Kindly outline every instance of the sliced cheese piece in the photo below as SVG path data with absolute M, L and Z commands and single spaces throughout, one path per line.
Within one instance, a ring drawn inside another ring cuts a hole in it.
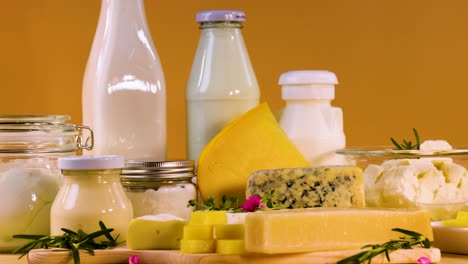
M 180 242 L 180 252 L 183 253 L 193 254 L 208 253 L 214 253 L 215 251 L 216 245 L 216 241 L 212 239 L 204 240 L 190 240 L 182 239 Z
M 214 237 L 214 232 L 213 225 L 190 224 L 184 226 L 183 235 L 183 239 L 190 240 L 200 240 L 213 239 Z
M 283 131 L 266 103 L 263 103 L 243 115 L 228 125 L 207 144 L 200 155 L 197 173 L 198 183 L 201 195 L 204 200 L 213 196 L 218 203 L 223 195 L 230 197 L 237 196 L 242 204 L 245 199 L 245 191 L 249 175 L 256 171 L 266 169 L 300 167 L 309 165 L 305 159 Z
M 149 215 L 136 218 L 131 221 L 127 233 L 127 239 L 126 241 L 128 248 L 135 250 L 173 249 L 179 249 L 181 240 L 183 235 L 183 229 L 186 222 L 184 219 L 168 214 L 161 214 L 159 215 Z
M 215 238 L 224 240 L 225 239 L 244 239 L 244 224 L 218 224 L 214 226 L 215 234 Z
M 227 211 L 222 210 L 220 211 L 197 211 L 191 212 L 190 219 L 190 224 L 201 225 L 209 225 L 222 224 L 226 224 L 227 222 Z
M 363 171 L 359 167 L 353 166 L 324 166 L 322 167 L 309 167 L 284 169 L 264 170 L 258 171 L 252 174 L 249 179 L 246 191 L 246 196 L 249 197 L 255 195 L 262 197 L 273 192 L 271 201 L 277 206 L 285 208 L 331 207 L 340 207 L 345 208 L 354 207 L 363 208 L 365 205 Z
M 216 253 L 223 254 L 241 254 L 245 253 L 245 242 L 243 239 L 223 240 L 217 240 L 216 243 Z
M 326 208 L 309 208 L 305 209 L 297 209 L 258 211 L 247 215 L 245 223 L 245 235 L 246 251 L 251 252 L 272 254 L 276 253 L 291 253 L 358 249 L 365 245 L 384 243 L 391 239 L 398 239 L 402 234 L 391 230 L 395 227 L 414 231 L 420 233 L 433 240 L 432 229 L 428 212 L 424 210 L 360 209 Z

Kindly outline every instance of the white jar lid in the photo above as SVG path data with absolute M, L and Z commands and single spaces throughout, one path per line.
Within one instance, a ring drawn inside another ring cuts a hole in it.
M 103 156 L 78 156 L 62 157 L 58 159 L 58 168 L 68 170 L 87 170 L 110 169 L 114 169 L 123 168 L 125 163 L 124 162 L 124 157 L 116 155 L 107 155 Z
M 334 85 L 339 83 L 338 82 L 336 75 L 332 72 L 324 70 L 303 70 L 299 71 L 289 71 L 284 73 L 280 76 L 278 84 L 283 86 L 282 89 L 282 97 L 284 100 L 293 99 L 334 99 L 335 95 L 335 90 Z

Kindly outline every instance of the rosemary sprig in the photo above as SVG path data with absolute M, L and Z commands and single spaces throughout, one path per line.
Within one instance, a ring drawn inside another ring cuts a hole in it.
M 239 201 L 238 197 L 231 197 L 229 198 L 225 195 L 223 195 L 219 206 L 216 205 L 215 198 L 211 195 L 204 203 L 200 203 L 196 200 L 189 200 L 187 206 L 187 207 L 198 206 L 203 210 L 210 211 L 215 211 L 226 210 L 231 212 L 235 212 L 240 211 L 239 202 Z
M 417 144 L 413 145 L 412 141 L 408 141 L 404 139 L 403 139 L 402 143 L 398 143 L 392 136 L 390 139 L 391 141 L 395 146 L 397 150 L 410 150 L 414 149 L 419 150 L 420 148 L 420 140 L 419 135 L 416 129 L 414 128 L 413 127 L 413 132 L 415 137 L 416 143 Z
M 410 249 L 414 246 L 419 246 L 423 248 L 430 248 L 431 244 L 430 240 L 422 234 L 416 232 L 398 228 L 395 228 L 391 231 L 399 232 L 405 235 L 398 239 L 392 240 L 382 244 L 366 245 L 361 249 L 370 248 L 370 250 L 364 251 L 354 255 L 341 260 L 336 263 L 339 264 L 358 264 L 368 262 L 366 263 L 370 264 L 373 258 L 381 254 L 385 254 L 387 261 L 390 262 L 390 258 L 389 253 L 396 250 L 401 249 Z
M 59 236 L 35 235 L 20 234 L 12 236 L 15 238 L 33 240 L 13 251 L 14 254 L 23 254 L 18 258 L 21 258 L 27 254 L 31 250 L 37 248 L 59 248 L 70 249 L 72 254 L 73 258 L 75 264 L 80 264 L 79 250 L 83 250 L 94 256 L 94 249 L 102 249 L 116 247 L 119 243 L 117 241 L 119 234 L 115 239 L 110 233 L 115 229 L 111 228 L 107 228 L 103 222 L 99 221 L 100 230 L 89 234 L 80 229 L 76 232 L 65 228 L 60 229 L 65 233 Z M 108 240 L 97 242 L 93 239 L 103 236 Z

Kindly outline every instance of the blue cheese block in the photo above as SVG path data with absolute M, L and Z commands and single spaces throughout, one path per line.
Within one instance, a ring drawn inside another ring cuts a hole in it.
M 325 166 L 321 167 L 311 167 L 269 170 L 264 170 L 258 171 L 252 174 L 249 179 L 246 191 L 246 197 L 257 195 L 261 197 L 271 194 L 271 201 L 274 206 L 282 208 L 334 207 L 348 208 L 353 207 L 361 208 L 365 207 L 363 176 L 363 172 L 359 167 L 353 166 Z

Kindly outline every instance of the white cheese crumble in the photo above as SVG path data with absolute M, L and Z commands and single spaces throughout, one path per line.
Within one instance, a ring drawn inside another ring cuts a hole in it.
M 366 205 L 374 207 L 393 207 L 398 208 L 405 207 L 412 208 L 421 207 L 421 204 L 431 204 L 464 203 L 468 201 L 468 174 L 467 169 L 460 165 L 455 163 L 449 158 L 420 158 L 418 159 L 399 159 L 386 161 L 380 165 L 370 165 L 365 169 L 364 174 Z M 451 146 L 447 142 L 438 140 L 436 141 L 426 141 L 420 146 L 426 151 L 431 151 L 450 150 Z

